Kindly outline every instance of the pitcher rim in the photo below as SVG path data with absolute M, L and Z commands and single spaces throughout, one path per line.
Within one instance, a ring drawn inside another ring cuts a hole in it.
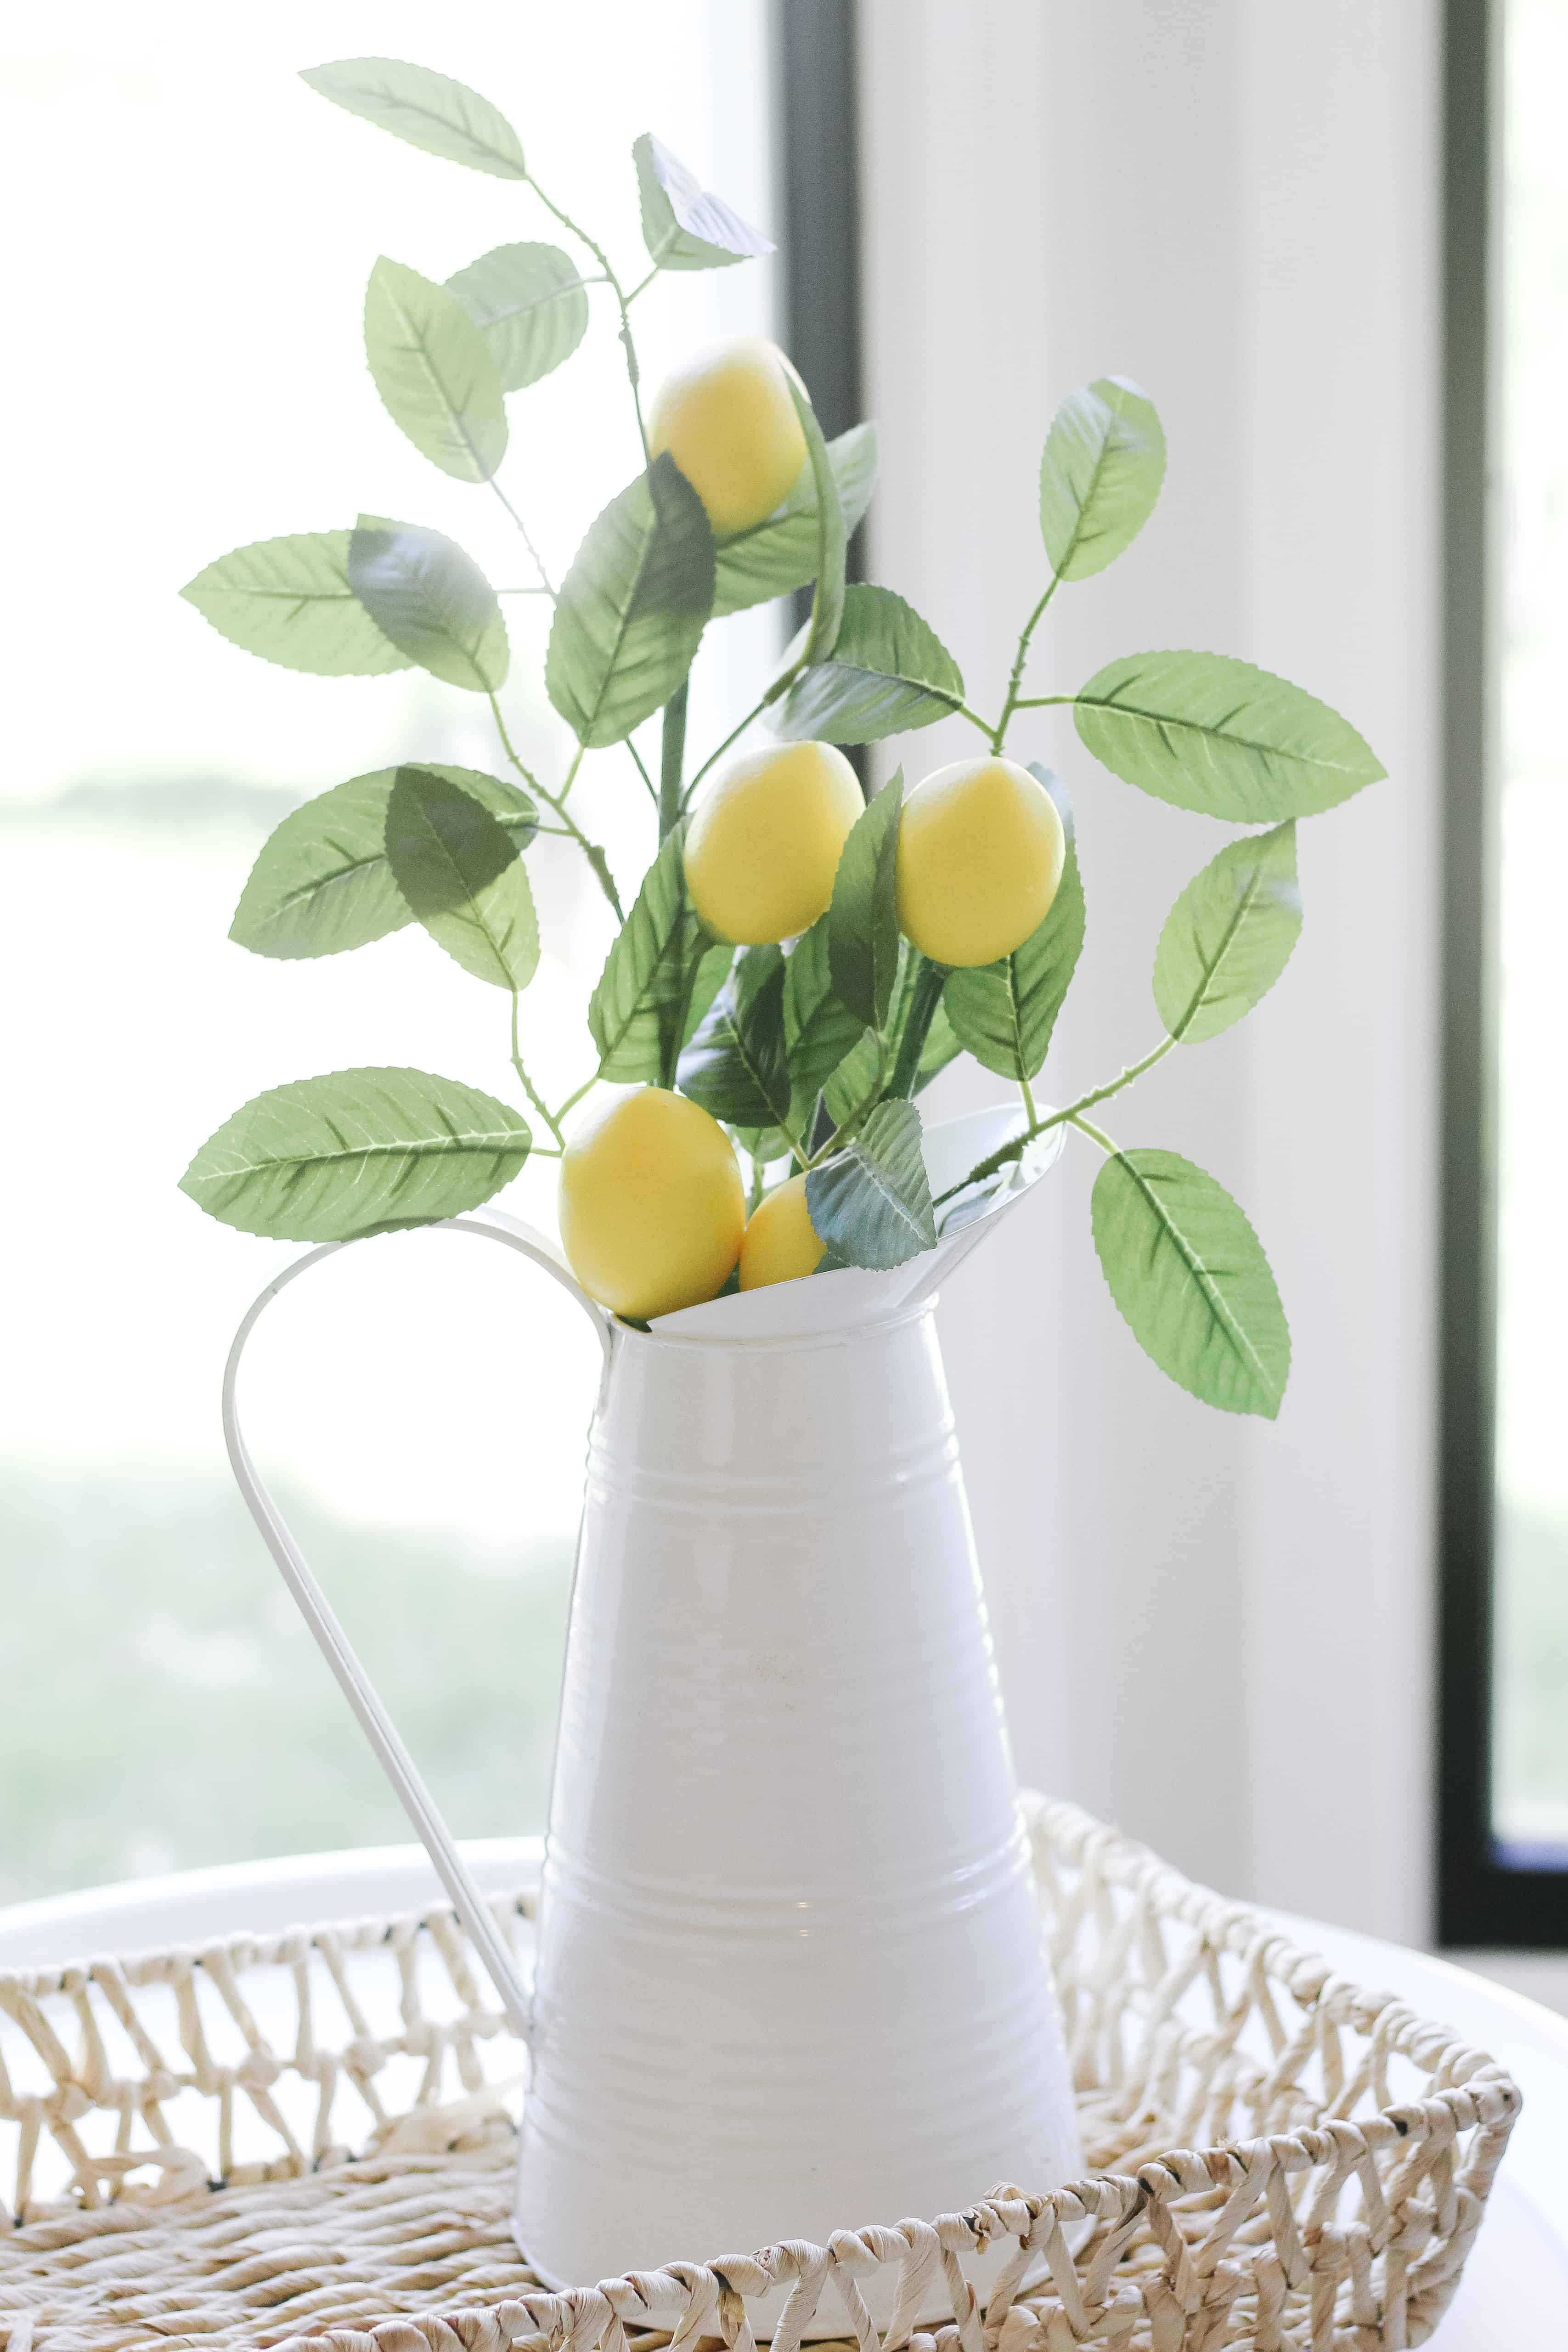
M 782 1333 L 731 1333 L 721 1330 L 672 1330 L 642 1327 L 608 1313 L 605 1318 L 614 1346 L 631 1341 L 677 1348 L 741 1351 L 797 1351 L 853 1344 L 861 1338 L 894 1329 L 934 1313 L 941 1294 L 933 1289 L 912 1304 L 902 1300 L 884 1314 L 853 1323 L 838 1324 L 820 1329 Z

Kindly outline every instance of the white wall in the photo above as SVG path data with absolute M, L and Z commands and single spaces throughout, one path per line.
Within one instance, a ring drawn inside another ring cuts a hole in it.
M 1111 654 L 1173 643 L 1235 652 L 1282 671 L 1347 711 L 1381 751 L 1392 780 L 1302 831 L 1305 934 L 1287 976 L 1242 1031 L 1173 1056 L 1107 1115 L 1118 1138 L 1187 1150 L 1237 1192 L 1268 1246 L 1293 1324 L 1294 1373 L 1278 1425 L 1213 1415 L 1169 1386 L 1142 1357 L 1108 1301 L 1087 1234 L 1092 1148 L 1074 1142 L 1052 1194 L 973 1262 L 943 1307 L 944 1334 L 1021 1767 L 1028 1778 L 1081 1799 L 1224 1887 L 1409 1939 L 1428 1927 L 1436 1005 L 1436 9 L 1433 0 L 860 0 L 868 394 L 885 446 L 868 568 L 910 598 L 952 646 L 981 708 L 997 703 L 1018 625 L 1045 578 L 1034 505 L 1038 451 L 1055 402 L 1095 373 L 1131 373 L 1158 401 L 1172 454 L 1163 503 L 1137 546 L 1100 579 L 1061 592 L 1037 665 L 1040 691 L 1071 688 Z M 1090 938 L 1045 1084 L 1057 1101 L 1114 1070 L 1159 1034 L 1147 982 L 1158 926 L 1175 890 L 1219 845 L 1219 828 L 1148 800 L 1096 768 L 1058 713 L 1036 713 L 1016 747 L 1061 767 L 1078 805 Z M 945 728 L 898 746 L 916 774 L 977 740 Z

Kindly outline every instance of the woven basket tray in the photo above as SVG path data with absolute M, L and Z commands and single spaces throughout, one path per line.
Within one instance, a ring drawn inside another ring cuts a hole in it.
M 0 2240 L 0 2329 L 13 2352 L 193 2344 L 358 2352 L 692 2352 L 703 2338 L 752 2352 L 748 2307 L 782 2286 L 791 2291 L 773 2341 L 784 2352 L 828 2324 L 869 2352 L 879 2343 L 860 2291 L 882 2265 L 896 2265 L 899 2292 L 882 2352 L 1058 2352 L 1083 2344 L 1152 2352 L 1399 2347 L 1426 2340 L 1452 2296 L 1521 2098 L 1495 2063 L 1386 1997 L 1369 1995 L 1073 1807 L 1030 1802 L 1035 1858 L 1073 2061 L 1090 2178 L 1046 2196 L 1002 2187 L 965 2213 L 843 2231 L 825 2247 L 795 2242 L 552 2295 L 534 2284 L 507 2231 L 521 2048 L 484 1999 L 449 1910 L 0 1976 L 0 2116 L 15 2148 L 15 2223 Z M 1006 2238 L 1017 2242 L 983 2308 L 965 2278 L 965 2258 Z M 913 2317 L 950 2301 L 952 2323 L 916 2334 Z M 497 1908 L 511 1933 L 531 1916 L 527 1895 Z

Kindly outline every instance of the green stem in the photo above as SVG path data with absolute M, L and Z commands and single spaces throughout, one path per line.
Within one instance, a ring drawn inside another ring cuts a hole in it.
M 625 299 L 627 310 L 654 281 L 659 273 L 659 267 L 657 263 L 637 285 L 626 293 Z
M 1111 1138 L 1101 1129 L 1080 1116 L 1072 1115 L 1067 1122 L 1096 1142 L 1108 1156 L 1116 1157 L 1120 1149 Z
M 531 791 L 543 800 L 550 797 L 532 772 L 521 760 L 511 741 L 494 689 L 486 688 L 487 697 L 505 756 Z
M 645 464 L 648 457 L 648 442 L 640 400 L 640 374 L 628 316 L 629 299 L 601 246 L 549 196 L 539 183 L 530 175 L 527 183 L 554 218 L 593 254 L 616 299 L 620 316 L 620 332 Z
M 582 830 L 565 806 L 563 799 L 544 787 L 523 762 L 511 743 L 494 689 L 485 689 L 505 756 L 531 791 L 560 817 L 565 831 L 581 846 L 618 922 L 625 921 L 624 912 L 604 849 Z
M 1008 726 L 1016 710 L 1025 705 L 1020 702 L 1020 691 L 1033 635 L 1059 583 L 1060 574 L 1053 572 L 1051 578 L 1021 631 L 1001 715 L 992 737 L 993 750 L 999 756 L 1003 749 Z
M 938 1206 L 1019 1158 L 1035 1138 L 1059 1125 L 1073 1124 L 1103 1143 L 1100 1134 L 1084 1120 L 1081 1114 L 1121 1091 L 1167 1055 L 1180 1041 L 1168 1034 L 1147 1055 L 1121 1070 L 1116 1077 L 1085 1093 L 1071 1104 L 1041 1118 L 1031 1118 L 1027 1132 L 1005 1144 L 973 1167 L 965 1176 L 938 1197 Z M 1104 1148 L 1112 1152 L 1118 1148 L 1112 1143 L 1104 1142 Z
M 658 804 L 658 793 L 646 764 L 633 740 L 628 736 L 625 740 L 626 748 L 630 755 L 651 801 L 657 808 Z
M 1026 1076 L 1019 1078 L 1020 1092 L 1031 1136 L 1038 1131 L 1039 1120 L 1029 1081 Z
M 755 717 L 771 707 L 786 694 L 791 686 L 805 667 L 811 640 L 811 630 L 809 626 L 802 633 L 802 648 L 795 661 L 772 682 L 750 717 Z M 816 611 L 816 594 L 814 591 L 813 617 Z M 728 740 L 734 740 L 733 734 Z
M 1013 705 L 1014 710 L 1069 706 L 1076 704 L 1079 698 L 1074 694 L 1056 694 L 1039 697 L 1021 698 Z
M 959 704 L 952 707 L 952 715 L 965 719 L 994 745 L 996 731 L 990 723 L 966 705 Z
M 705 775 L 756 719 L 768 706 L 769 697 L 765 696 L 751 709 L 697 770 L 684 792 L 681 802 L 682 812 L 689 808 L 698 787 Z
M 661 843 L 678 824 L 683 809 L 682 777 L 684 764 L 689 689 L 689 678 L 684 678 L 663 708 L 659 798 L 659 835 Z
M 510 1057 L 513 1067 L 527 1098 L 545 1122 L 559 1147 L 564 1149 L 564 1138 L 561 1128 L 530 1079 L 521 1057 L 519 1030 L 519 992 L 514 988 L 511 992 L 510 1030 Z
M 882 1096 L 886 1060 L 885 1040 L 879 1034 L 877 1038 L 879 1059 L 874 1086 L 859 1104 L 826 1139 L 809 1156 L 801 1158 L 802 1169 L 807 1172 L 819 1165 L 849 1140 Z
M 558 594 L 522 518 L 493 476 L 489 478 L 489 486 L 518 530 L 539 575 L 541 591 L 554 600 Z M 530 593 L 525 591 L 502 593 Z
M 560 1104 L 552 1116 L 552 1124 L 563 1121 L 567 1115 L 591 1090 L 599 1080 L 601 1073 L 598 1069 L 594 1074 Z
M 910 1098 L 916 1091 L 921 1058 L 942 994 L 948 970 L 917 950 L 918 960 L 908 1014 L 900 1038 L 899 1052 L 888 1095 L 896 1098 Z

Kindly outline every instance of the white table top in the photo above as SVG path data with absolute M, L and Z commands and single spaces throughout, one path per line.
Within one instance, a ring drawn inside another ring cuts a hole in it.
M 1568 2343 L 1568 2021 L 1512 1991 L 1435 1957 L 1309 1919 L 1271 1913 L 1284 1931 L 1357 1983 L 1398 1993 L 1420 2014 L 1446 2022 L 1505 2064 L 1523 2089 L 1524 2107 L 1456 2303 L 1433 2341 L 1441 2352 L 1561 2352 Z M 399 1847 L 309 1856 L 147 1879 L 0 1909 L 0 1967 L 31 1967 L 103 1950 L 129 1951 L 320 1920 L 418 1909 L 440 1895 L 433 1872 L 418 1847 Z M 463 1848 L 483 1887 L 500 1893 L 523 1885 L 539 1871 L 538 1840 L 478 1842 Z

